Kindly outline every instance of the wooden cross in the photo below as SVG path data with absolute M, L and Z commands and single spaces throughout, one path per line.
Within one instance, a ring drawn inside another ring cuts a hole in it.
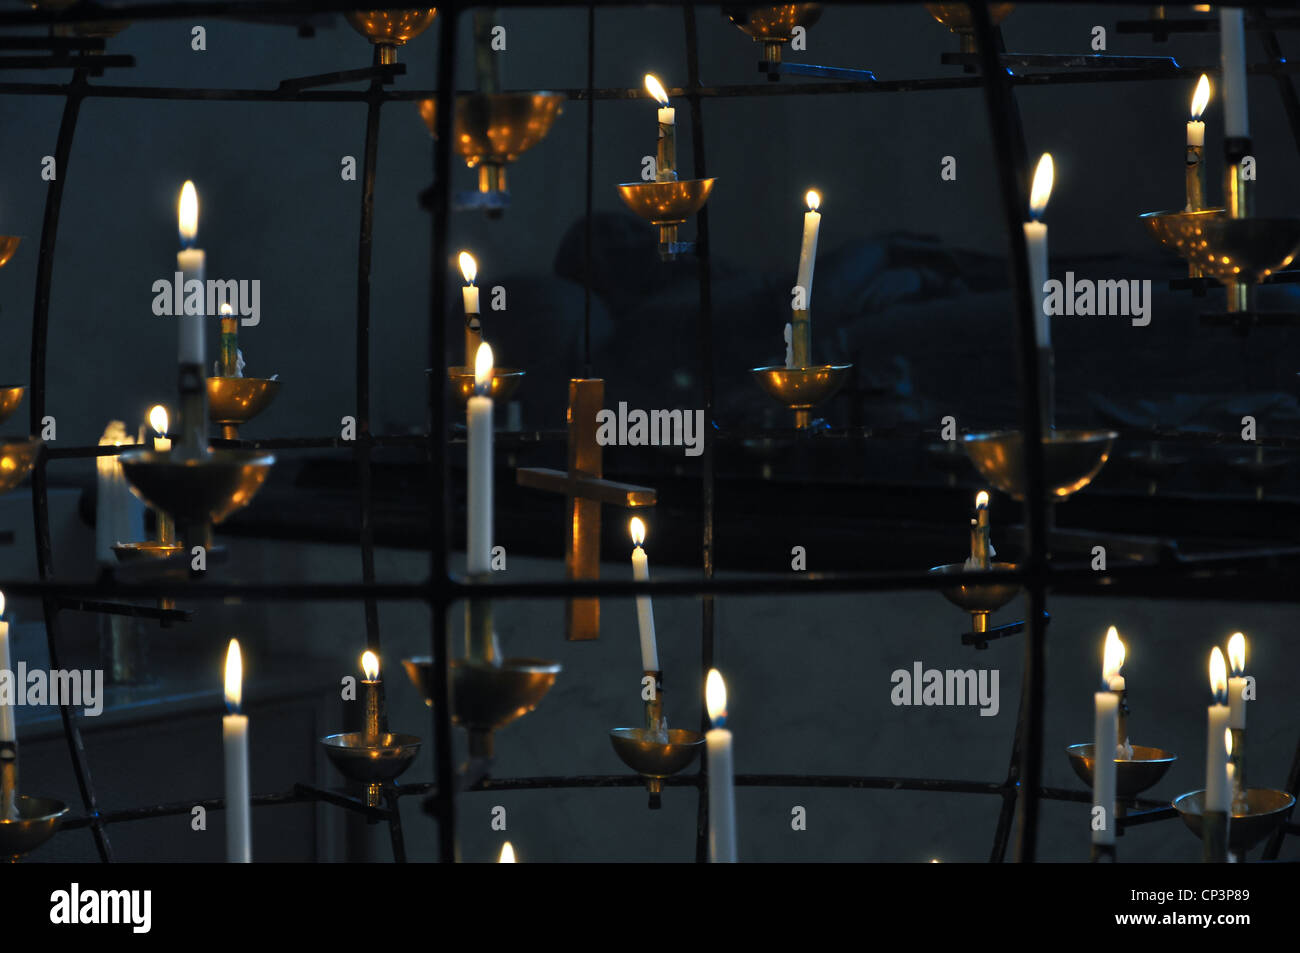
M 566 539 L 566 575 L 568 579 L 594 580 L 599 578 L 602 504 L 634 508 L 653 506 L 657 501 L 656 490 L 603 479 L 602 447 L 597 440 L 596 416 L 604 404 L 604 379 L 571 379 L 569 385 L 568 420 L 568 470 L 563 471 L 546 468 L 518 468 L 517 485 L 565 494 L 570 527 Z M 566 640 L 596 640 L 599 636 L 599 598 L 568 599 L 566 606 Z

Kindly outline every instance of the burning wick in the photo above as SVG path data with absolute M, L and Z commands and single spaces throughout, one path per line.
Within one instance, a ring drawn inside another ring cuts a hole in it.
M 656 182 L 675 181 L 678 177 L 675 168 L 675 109 L 670 106 L 670 102 L 662 83 L 652 74 L 646 74 L 644 80 L 645 87 L 650 96 L 661 105 L 657 115 L 658 121 L 658 132 L 656 166 Z
M 1187 211 L 1197 211 L 1204 208 L 1204 168 L 1202 159 L 1205 131 L 1205 124 L 1201 119 L 1210 98 L 1210 86 L 1207 74 L 1202 74 L 1196 86 L 1191 105 L 1191 120 L 1187 123 L 1186 156 L 1186 170 L 1185 175 L 1186 185 Z

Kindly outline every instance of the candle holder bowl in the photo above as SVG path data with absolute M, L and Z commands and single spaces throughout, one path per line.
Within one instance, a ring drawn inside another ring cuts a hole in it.
M 617 186 L 621 198 L 630 210 L 659 229 L 659 257 L 665 261 L 675 260 L 679 252 L 688 250 L 693 246 L 678 242 L 678 227 L 699 211 L 710 197 L 716 178 L 622 183 Z
M 961 44 L 960 48 L 962 53 L 977 53 L 978 49 L 975 40 L 973 22 L 968 4 L 963 2 L 928 2 L 923 5 L 928 13 L 937 21 L 959 36 Z M 989 3 L 987 6 L 989 18 L 993 27 L 1001 23 L 1014 9 L 1015 3 Z
M 21 242 L 21 236 L 14 236 L 0 235 L 0 267 L 4 267 L 12 258 Z
M 345 17 L 352 27 L 379 49 L 379 60 L 382 65 L 390 65 L 396 62 L 396 52 L 398 48 L 423 32 L 433 23 L 437 12 L 436 8 L 381 10 L 361 10 L 345 12 Z
M 278 393 L 281 382 L 277 379 L 270 379 L 235 377 L 208 377 L 207 382 L 209 420 L 221 425 L 223 438 L 233 440 L 238 439 L 238 427 L 262 413 L 274 400 Z
M 1043 437 L 1043 449 L 1047 495 L 1064 500 L 1089 484 L 1108 460 L 1117 432 L 1108 430 L 1053 430 Z M 974 465 L 988 482 L 1014 498 L 1023 501 L 1026 492 L 1023 435 L 1016 430 L 963 435 L 964 446 Z
M 26 393 L 26 387 L 17 385 L 0 386 L 0 423 L 6 421 L 20 405 Z
M 705 741 L 705 736 L 701 733 L 684 729 L 668 729 L 666 742 L 658 740 L 647 728 L 616 728 L 609 731 L 611 744 L 622 762 L 645 779 L 653 807 L 663 790 L 663 779 L 679 773 L 693 762 Z
M 465 94 L 457 97 L 453 136 L 456 150 L 465 160 L 468 167 L 479 169 L 479 193 L 508 192 L 505 167 L 544 139 L 561 113 L 565 96 L 547 91 L 526 91 L 489 94 Z M 419 112 L 431 135 L 436 135 L 437 100 L 429 98 L 416 102 Z
M 525 374 L 523 370 L 495 366 L 488 394 L 494 402 L 509 400 L 518 389 Z M 474 368 L 456 366 L 447 368 L 447 375 L 452 387 L 452 397 L 458 407 L 464 409 L 474 392 L 475 379 Z
M 1144 451 L 1131 451 L 1122 456 L 1125 463 L 1139 476 L 1148 480 L 1153 484 L 1166 480 L 1173 475 L 1175 471 L 1189 462 L 1189 458 L 1178 456 L 1166 456 L 1150 450 Z
M 795 412 L 796 428 L 805 429 L 810 425 L 812 408 L 832 397 L 843 385 L 848 378 L 853 364 L 789 368 L 782 366 L 771 366 L 755 368 L 751 371 L 761 389 L 784 406 Z
M 1162 246 L 1188 262 L 1194 277 L 1202 275 L 1197 259 L 1205 252 L 1205 223 L 1222 218 L 1226 211 L 1222 208 L 1209 208 L 1192 211 L 1166 211 L 1145 213 L 1138 216 L 1141 222 Z
M 1014 563 L 994 562 L 986 572 L 990 574 L 989 582 L 959 582 L 938 590 L 946 599 L 971 615 L 973 633 L 987 632 L 989 616 L 1012 600 L 1023 587 L 1019 581 L 996 581 L 996 573 L 1000 571 L 1012 571 L 1020 568 Z M 932 567 L 928 572 L 944 575 L 958 574 L 966 572 L 982 572 L 977 569 L 968 570 L 963 562 Z
M 43 443 L 38 439 L 0 443 L 0 494 L 8 492 L 20 485 L 30 472 L 35 463 Z
M 368 806 L 377 807 L 381 802 L 383 785 L 394 780 L 406 771 L 420 751 L 422 741 L 418 736 L 385 732 L 368 739 L 363 731 L 328 735 L 319 740 L 330 762 L 347 779 L 367 785 L 366 800 Z
M 114 37 L 129 25 L 129 21 L 122 20 L 112 21 L 97 21 L 92 20 L 57 24 L 54 29 L 54 35 L 62 37 L 74 37 L 108 39 Z M 55 12 L 68 9 L 77 4 L 81 0 L 29 0 L 34 8 Z
M 120 458 L 124 473 L 135 495 L 151 506 L 168 514 L 175 522 L 180 540 L 187 545 L 201 544 L 210 547 L 210 525 L 218 523 L 237 510 L 249 504 L 264 483 L 275 457 L 264 452 L 223 450 L 207 450 L 202 456 L 188 459 L 171 452 L 133 451 L 122 454 Z
M 1295 805 L 1295 797 L 1286 791 L 1251 788 L 1246 792 L 1249 811 L 1241 814 L 1233 812 L 1228 827 L 1229 851 L 1241 855 L 1249 851 L 1285 823 Z M 1173 805 L 1190 831 L 1199 839 L 1202 835 L 1202 817 L 1204 810 L 1205 790 L 1199 790 L 1184 794 L 1174 800 Z
M 823 9 L 819 3 L 798 3 L 755 7 L 739 6 L 724 6 L 721 11 L 726 18 L 754 41 L 763 44 L 763 62 L 776 63 L 781 62 L 783 46 L 791 40 L 794 29 L 798 27 L 807 28 L 813 26 L 820 18 Z
M 452 721 L 468 729 L 471 755 L 490 756 L 492 752 L 492 733 L 535 709 L 552 687 L 562 667 L 559 662 L 529 658 L 506 658 L 499 664 L 461 659 L 451 660 Z M 403 660 L 404 669 L 431 708 L 433 702 L 433 665 L 430 657 L 416 657 Z
M 1176 755 L 1162 749 L 1147 746 L 1133 745 L 1133 759 L 1115 758 L 1116 770 L 1116 792 L 1118 797 L 1126 799 L 1134 797 L 1158 783 L 1177 759 Z M 1066 751 L 1070 764 L 1076 775 L 1090 788 L 1093 784 L 1095 744 L 1088 743 L 1069 746 Z
M 1224 218 L 1208 218 L 1203 224 L 1203 245 L 1195 252 L 1193 262 L 1201 268 L 1203 274 L 1224 283 L 1243 282 L 1258 284 L 1274 272 L 1291 264 L 1300 248 L 1300 219 L 1264 218 Z
M 66 803 L 50 798 L 19 795 L 14 799 L 18 814 L 18 819 L 0 819 L 0 856 L 14 862 L 42 845 L 55 834 L 69 809 Z
M 157 541 L 141 541 L 143 542 L 115 543 L 112 548 L 115 556 L 120 563 L 144 562 L 169 559 L 186 552 L 186 547 L 180 543 L 165 543 Z

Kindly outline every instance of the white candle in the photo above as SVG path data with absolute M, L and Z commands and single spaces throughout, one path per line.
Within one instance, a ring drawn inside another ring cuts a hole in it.
M 1229 706 L 1222 703 L 1227 690 L 1227 676 L 1223 653 L 1216 645 L 1211 654 L 1209 667 L 1211 687 L 1216 702 L 1209 706 L 1207 714 L 1207 750 L 1205 810 L 1226 812 L 1230 809 L 1231 795 L 1231 785 L 1227 783 L 1228 756 L 1224 743 L 1224 734 L 1229 728 Z
M 468 440 L 467 538 L 467 571 L 471 576 L 491 572 L 492 521 L 493 513 L 493 401 L 488 395 L 492 377 L 493 356 L 491 347 L 485 343 L 479 346 L 475 361 L 475 395 L 469 399 L 467 406 Z
M 1118 695 L 1108 690 L 1095 693 L 1093 806 L 1103 808 L 1104 829 L 1092 829 L 1092 843 L 1102 845 L 1115 844 L 1115 807 L 1117 774 L 1115 753 L 1118 742 Z
M 811 310 L 811 298 L 813 285 L 815 262 L 821 219 L 821 214 L 818 210 L 820 205 L 820 194 L 814 190 L 809 190 L 805 197 L 808 210 L 804 215 L 804 219 L 797 273 L 796 286 L 803 289 L 804 310 Z
M 645 87 L 650 96 L 660 104 L 657 114 L 658 130 L 656 165 L 656 181 L 674 181 L 677 177 L 675 166 L 676 155 L 675 144 L 675 109 L 671 107 L 666 91 L 659 80 L 652 74 L 646 74 L 644 80 Z
M 708 763 L 709 843 L 710 863 L 736 863 L 736 840 L 734 785 L 734 770 L 732 754 L 732 733 L 725 728 L 726 716 L 726 688 L 720 673 L 715 669 L 710 669 L 706 681 L 706 701 L 711 722 L 714 726 L 706 735 Z
M 1220 56 L 1223 79 L 1223 102 L 1225 118 L 1225 136 L 1230 137 L 1250 137 L 1247 98 L 1244 14 L 1242 9 L 1225 7 L 1219 9 L 1221 44 Z
M 165 453 L 170 452 L 172 444 L 171 440 L 165 437 L 169 427 L 169 420 L 167 410 L 163 405 L 159 404 L 152 408 L 149 415 L 149 423 L 155 434 L 153 441 L 153 450 L 158 453 Z
M 232 639 L 229 646 L 225 674 L 225 696 L 229 714 L 223 717 L 223 743 L 225 767 L 225 786 L 227 861 L 231 863 L 251 863 L 251 792 L 249 770 L 249 722 L 247 716 L 240 713 L 242 697 L 242 664 L 239 643 Z
M 1208 104 L 1210 93 L 1208 75 L 1202 74 L 1195 89 L 1191 106 L 1191 119 L 1187 124 L 1187 132 L 1186 145 L 1194 147 L 1204 147 L 1205 124 L 1201 118 Z
M 479 317 L 480 311 L 479 289 L 474 284 L 477 274 L 477 263 L 473 256 L 463 250 L 459 256 L 459 263 L 466 285 L 462 290 L 463 304 L 466 318 L 465 323 L 465 349 L 464 362 L 466 367 L 472 367 L 475 360 L 478 348 L 482 342 L 482 329 Z
M 1241 730 L 1246 729 L 1246 701 L 1243 695 L 1249 682 L 1244 673 L 1246 647 L 1244 635 L 1238 631 L 1230 637 L 1228 645 L 1228 658 L 1230 665 L 1231 675 L 1228 680 L 1229 724 L 1231 728 Z
M 204 288 L 205 251 L 194 247 L 197 236 L 198 220 L 198 198 L 193 182 L 185 181 L 178 204 L 178 222 L 182 249 L 177 256 L 177 269 L 180 275 L 182 301 L 186 298 L 186 291 L 190 282 L 196 280 Z M 206 291 L 200 296 L 203 303 L 199 314 L 178 314 L 178 359 L 181 364 L 198 364 L 202 369 L 205 365 L 204 309 L 206 305 Z
M 1045 312 L 1045 295 L 1044 286 L 1048 278 L 1048 235 L 1047 226 L 1039 221 L 1050 196 L 1054 175 L 1054 165 L 1050 153 L 1043 153 L 1036 168 L 1031 190 L 1030 209 L 1031 221 L 1024 223 L 1024 234 L 1028 252 L 1030 296 L 1035 315 L 1036 342 L 1039 349 L 1051 348 L 1050 318 Z
M 96 535 L 96 558 L 102 564 L 116 563 L 112 546 L 119 542 L 141 538 L 144 532 L 143 503 L 130 492 L 118 455 L 101 455 L 96 457 L 97 485 L 95 531 Z M 123 421 L 110 421 L 99 441 L 99 446 L 122 446 L 131 444 Z
M 636 603 L 640 640 L 643 671 L 660 672 L 652 602 L 650 595 L 636 596 Z M 630 522 L 630 532 L 634 547 L 632 562 L 635 581 L 649 581 L 648 557 L 642 546 L 645 538 L 645 525 L 639 518 L 633 517 Z
M 6 672 L 12 688 L 16 691 L 18 687 L 13 680 L 14 679 L 9 641 L 9 622 L 0 621 L 0 672 Z M 15 714 L 11 704 L 0 697 L 0 742 L 16 742 Z M 0 616 L 4 611 L 4 595 L 0 592 Z

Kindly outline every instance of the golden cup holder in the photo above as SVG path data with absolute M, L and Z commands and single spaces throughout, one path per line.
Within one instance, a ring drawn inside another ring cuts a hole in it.
M 698 732 L 682 729 L 668 729 L 666 742 L 645 728 L 616 728 L 609 731 L 611 743 L 619 758 L 630 768 L 646 779 L 652 807 L 656 807 L 663 788 L 663 779 L 679 773 L 693 762 L 705 741 L 705 736 Z
M 848 378 L 852 364 L 840 365 L 827 365 L 792 368 L 773 366 L 755 368 L 751 371 L 762 390 L 782 405 L 795 412 L 795 424 L 798 429 L 807 429 L 811 423 L 811 410 L 834 395 L 843 385 Z
M 525 372 L 515 368 L 494 367 L 488 395 L 495 402 L 509 401 L 522 382 Z M 447 368 L 447 375 L 452 387 L 452 397 L 458 407 L 464 409 L 474 392 L 475 377 L 473 368 L 459 366 Z
M 1049 496 L 1061 501 L 1088 485 L 1108 460 L 1117 432 L 1106 430 L 1053 430 L 1043 437 L 1043 451 L 1046 491 Z M 963 442 L 968 455 L 985 480 L 1017 500 L 1025 499 L 1025 466 L 1022 434 L 1017 431 L 994 432 L 964 435 Z
M 1177 758 L 1174 754 L 1159 748 L 1137 745 L 1132 745 L 1132 759 L 1115 758 L 1116 770 L 1116 796 L 1122 799 L 1132 798 L 1152 787 L 1162 779 Z M 1095 744 L 1070 745 L 1066 750 L 1071 766 L 1077 776 L 1091 789 L 1093 782 Z
M 971 615 L 973 633 L 983 633 L 988 631 L 988 619 L 990 615 L 1010 602 L 1023 587 L 1019 581 L 999 581 L 995 575 L 1000 571 L 1013 571 L 1019 568 L 1015 563 L 994 562 L 986 572 L 990 574 L 988 581 L 970 582 L 958 582 L 938 590 L 946 599 Z M 960 574 L 966 572 L 981 572 L 977 569 L 968 569 L 962 562 L 932 567 L 929 572 L 944 575 Z
M 700 211 L 710 196 L 717 178 L 690 180 L 692 179 L 623 183 L 617 186 L 621 198 L 631 211 L 660 230 L 659 251 L 661 259 L 667 261 L 674 260 L 678 254 L 693 250 L 694 243 L 678 242 L 678 227 Z
M 1224 284 L 1240 282 L 1257 284 L 1276 271 L 1289 266 L 1300 249 L 1300 219 L 1248 218 L 1208 218 L 1203 224 L 1203 244 L 1194 249 L 1194 261 L 1206 276 L 1215 278 Z
M 106 39 L 114 37 L 129 25 L 129 21 L 119 20 L 117 21 L 80 21 L 55 25 L 54 32 L 55 36 Z M 55 12 L 70 9 L 82 0 L 29 0 L 32 8 Z
M 0 267 L 4 267 L 12 258 L 21 242 L 21 237 L 15 236 L 0 235 Z
M 1250 788 L 1246 793 L 1248 811 L 1240 814 L 1233 812 L 1228 825 L 1228 842 L 1230 851 L 1239 855 L 1245 854 L 1285 823 L 1295 805 L 1295 797 L 1286 791 Z M 1202 835 L 1202 824 L 1205 794 L 1204 789 L 1183 794 L 1172 802 L 1188 828 L 1199 839 Z
M 6 493 L 20 485 L 30 472 L 36 461 L 42 445 L 40 439 L 0 443 L 0 493 Z
M 1169 211 L 1145 213 L 1139 216 L 1140 221 L 1162 246 L 1188 262 L 1190 277 L 1203 277 L 1197 258 L 1205 253 L 1205 224 L 1209 221 L 1222 218 L 1226 211 L 1221 208 L 1209 208 L 1192 211 Z
M 12 385 L 8 386 L 0 386 L 0 423 L 6 421 L 20 405 L 25 395 L 26 390 L 24 386 Z
M 819 3 L 803 3 L 754 7 L 742 6 L 724 6 L 721 11 L 725 17 L 753 40 L 763 45 L 763 63 L 781 63 L 783 46 L 790 41 L 795 29 L 812 27 L 820 18 L 823 9 Z
M 366 803 L 373 808 L 381 804 L 383 785 L 394 780 L 407 770 L 420 751 L 421 740 L 418 736 L 385 732 L 368 739 L 363 731 L 328 735 L 319 741 L 328 759 L 345 778 L 367 785 Z
M 400 10 L 347 11 L 344 15 L 354 29 L 365 37 L 378 48 L 380 65 L 390 65 L 396 62 L 396 49 L 426 30 L 436 18 L 436 7 Z
M 927 11 L 933 18 L 960 38 L 960 49 L 962 53 L 973 54 L 978 52 L 970 9 L 967 3 L 941 2 L 928 2 L 923 5 Z M 1014 9 L 1015 3 L 989 3 L 987 6 L 989 18 L 993 26 L 998 26 Z
M 6 858 L 14 862 L 42 845 L 55 834 L 69 809 L 66 804 L 56 799 L 18 795 L 15 799 L 18 819 L 0 819 L 0 858 Z
M 222 426 L 222 435 L 225 439 L 238 440 L 238 427 L 262 413 L 274 400 L 278 393 L 281 382 L 277 379 L 268 379 L 237 377 L 208 377 L 207 382 L 209 420 Z

